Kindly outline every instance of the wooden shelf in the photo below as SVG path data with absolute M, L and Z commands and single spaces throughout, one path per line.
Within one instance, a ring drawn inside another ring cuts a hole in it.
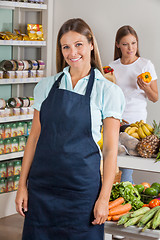
M 8 79 L 6 78 L 0 79 L 0 83 L 1 85 L 8 84 L 17 84 L 32 83 L 37 83 L 43 78 L 39 78 L 37 77 L 35 78 L 22 78 Z
M 39 10 L 43 10 L 47 9 L 47 5 L 45 4 L 38 4 L 30 3 L 18 2 L 4 1 L 0 1 L 0 8 L 12 8 L 10 9 L 18 8 L 33 9 Z
M 27 46 L 34 47 L 41 47 L 46 46 L 46 41 L 25 41 L 9 40 L 0 40 L 0 45 L 3 46 L 14 46 L 23 47 Z
M 20 151 L 22 152 L 17 152 L 6 154 L 0 155 L 0 161 L 8 160 L 18 158 L 23 157 L 24 153 L 24 151 Z

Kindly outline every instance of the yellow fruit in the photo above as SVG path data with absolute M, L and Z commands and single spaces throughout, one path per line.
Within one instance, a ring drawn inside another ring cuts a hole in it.
M 137 132 L 140 138 L 145 138 L 146 136 L 142 129 L 142 127 L 139 127 Z
M 137 139 L 141 139 L 140 138 L 137 132 L 135 132 L 129 135 Z
M 130 125 L 129 128 L 128 126 L 125 130 L 126 134 L 130 128 L 131 129 Z
M 143 132 L 148 136 L 152 134 L 151 133 L 145 125 L 143 123 L 142 128 Z
M 131 127 L 137 127 L 138 129 L 138 124 L 134 123 L 130 124 Z
M 152 126 L 146 123 L 145 124 L 145 125 L 152 134 L 154 130 L 154 128 Z
M 136 127 L 131 127 L 127 132 L 130 136 L 131 134 L 136 132 L 137 130 L 138 132 L 138 128 Z

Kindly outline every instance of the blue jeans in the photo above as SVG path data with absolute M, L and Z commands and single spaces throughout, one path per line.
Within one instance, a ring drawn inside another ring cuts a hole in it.
M 134 183 L 132 178 L 133 170 L 132 169 L 119 168 L 120 170 L 121 172 L 122 170 L 121 181 L 122 182 L 128 181 L 131 182 L 133 185 Z

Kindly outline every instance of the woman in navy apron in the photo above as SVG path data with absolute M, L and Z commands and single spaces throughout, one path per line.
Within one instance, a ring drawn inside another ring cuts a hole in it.
M 57 38 L 57 74 L 55 78 L 52 77 L 44 80 L 36 86 L 35 93 L 38 92 L 39 96 L 45 95 L 45 99 L 43 99 L 39 110 L 38 108 L 35 96 L 34 113 L 31 132 L 28 139 L 23 160 L 22 169 L 16 200 L 16 209 L 25 219 L 22 240 L 103 240 L 104 234 L 104 223 L 107 219 L 109 198 L 115 174 L 119 129 L 119 124 L 124 104 L 124 97 L 119 87 L 106 80 L 101 73 L 102 69 L 95 40 L 92 32 L 88 25 L 81 19 L 70 19 L 62 25 Z M 101 185 L 100 166 L 101 153 L 93 135 L 93 125 L 100 137 L 100 130 L 102 122 L 96 122 L 96 117 L 93 123 L 91 101 L 97 98 L 100 105 L 99 109 L 95 108 L 99 117 L 103 115 L 103 109 L 109 109 L 109 115 L 103 119 L 104 129 L 104 147 L 103 158 L 104 162 L 103 183 Z M 82 84 L 85 86 L 82 94 L 73 90 Z M 108 92 L 107 98 L 108 104 L 102 97 L 105 93 L 105 86 Z M 72 91 L 68 90 L 69 79 L 72 86 Z M 96 83 L 94 83 L 99 75 L 102 80 Z M 117 98 L 114 106 L 111 98 Z

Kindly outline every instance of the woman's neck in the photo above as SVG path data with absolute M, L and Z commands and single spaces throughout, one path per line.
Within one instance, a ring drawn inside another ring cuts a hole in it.
M 139 57 L 135 56 L 132 58 L 126 58 L 122 56 L 121 59 L 121 63 L 125 65 L 131 64 L 137 60 L 138 58 Z
M 89 66 L 82 69 L 76 68 L 70 68 L 70 73 L 73 87 L 74 89 L 74 87 L 78 81 L 88 75 L 89 75 L 91 68 L 91 66 Z

